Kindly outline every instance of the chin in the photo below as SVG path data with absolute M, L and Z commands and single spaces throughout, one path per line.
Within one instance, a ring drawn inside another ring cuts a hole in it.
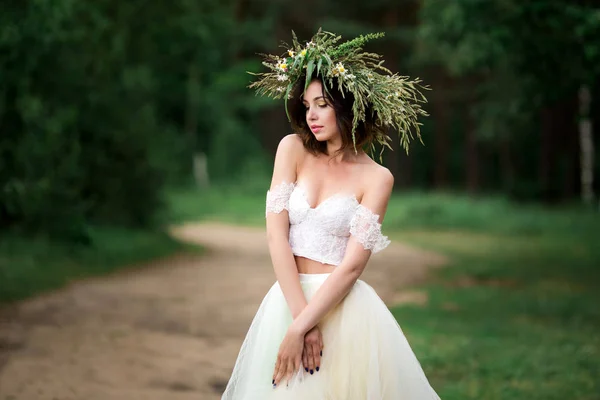
M 331 139 L 332 138 L 331 135 L 327 135 L 322 133 L 313 133 L 313 135 L 317 141 L 321 142 L 325 142 Z

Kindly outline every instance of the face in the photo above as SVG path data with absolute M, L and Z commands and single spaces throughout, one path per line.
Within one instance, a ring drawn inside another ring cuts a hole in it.
M 326 99 L 323 95 L 322 87 L 322 83 L 318 80 L 310 83 L 303 97 L 303 103 L 306 109 L 306 121 L 308 126 L 318 141 L 326 141 L 338 137 L 340 134 L 337 126 L 337 122 L 334 108 Z

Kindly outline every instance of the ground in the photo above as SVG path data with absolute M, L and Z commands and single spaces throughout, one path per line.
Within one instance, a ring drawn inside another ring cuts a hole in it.
M 195 223 L 175 227 L 172 234 L 184 240 L 204 245 L 208 250 L 201 255 L 183 254 L 106 277 L 78 281 L 61 290 L 43 295 L 0 309 L 0 400 L 217 400 L 223 391 L 245 334 L 262 298 L 275 280 L 268 254 L 264 229 L 209 223 Z M 443 265 L 445 261 L 442 256 L 393 242 L 388 249 L 373 256 L 362 279 L 372 285 L 387 304 L 428 301 L 425 294 L 408 287 L 423 280 L 429 268 Z

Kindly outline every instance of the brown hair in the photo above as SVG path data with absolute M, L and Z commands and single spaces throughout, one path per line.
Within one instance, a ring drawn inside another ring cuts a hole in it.
M 325 84 L 319 76 L 312 78 L 311 82 L 319 80 L 322 84 L 322 93 L 328 104 L 334 108 L 337 122 L 337 126 L 342 138 L 342 145 L 338 152 L 342 153 L 348 149 L 354 149 L 352 134 L 353 115 L 352 108 L 354 101 L 354 96 L 349 92 L 342 93 L 338 88 L 338 82 L 334 77 L 333 86 L 325 88 Z M 302 138 L 305 148 L 314 155 L 321 153 L 327 155 L 327 147 L 325 142 L 320 142 L 315 138 L 306 121 L 306 108 L 303 101 L 305 79 L 300 77 L 293 89 L 287 106 L 293 130 Z M 373 142 L 376 130 L 375 121 L 375 113 L 370 105 L 367 105 L 365 114 L 366 120 L 358 123 L 355 133 L 356 149 L 362 149 Z

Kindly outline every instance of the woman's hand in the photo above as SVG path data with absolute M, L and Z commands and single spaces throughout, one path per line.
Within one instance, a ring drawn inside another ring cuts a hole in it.
M 321 363 L 321 358 L 323 346 L 322 334 L 318 326 L 314 326 L 304 337 L 304 348 L 302 357 L 305 370 L 312 375 L 314 370 L 319 371 Z
M 298 329 L 292 324 L 288 330 L 279 348 L 273 378 L 273 382 L 274 387 L 280 383 L 283 378 L 289 380 L 295 372 L 299 370 L 302 359 L 302 355 L 304 346 L 304 333 Z

